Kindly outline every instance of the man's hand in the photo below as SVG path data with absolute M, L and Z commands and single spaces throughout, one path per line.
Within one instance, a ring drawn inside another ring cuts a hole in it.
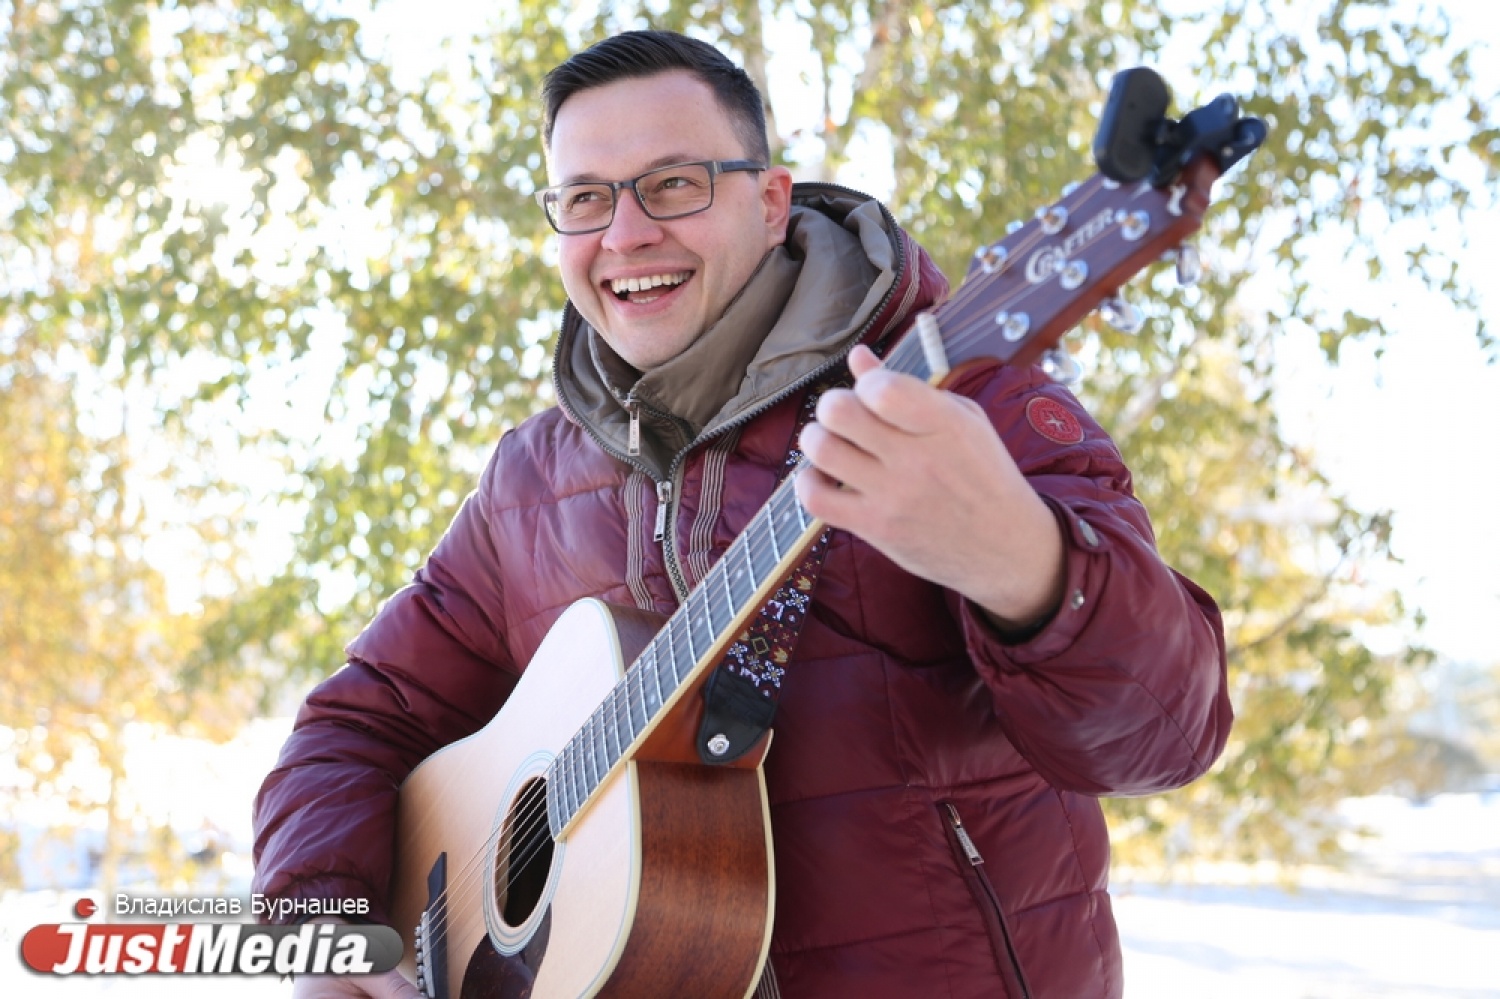
M 293 999 L 379 999 L 423 999 L 421 993 L 397 971 L 393 970 L 380 975 L 337 976 L 333 975 L 300 975 L 295 978 L 292 994 Z
M 809 513 L 833 526 L 851 531 L 911 573 L 955 590 L 984 609 L 1004 627 L 1023 628 L 1050 615 L 1060 603 L 1065 577 L 1063 540 L 1054 516 L 1022 474 L 978 403 L 886 369 L 869 349 L 859 345 L 849 356 L 855 387 L 826 391 L 801 438 L 802 450 L 812 464 L 797 477 L 795 494 Z

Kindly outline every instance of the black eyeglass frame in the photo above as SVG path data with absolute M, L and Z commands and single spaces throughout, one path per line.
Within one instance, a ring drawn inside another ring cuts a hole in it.
M 719 174 L 738 172 L 760 172 L 766 170 L 767 166 L 753 160 L 738 159 L 715 161 L 707 160 L 676 163 L 655 168 L 633 178 L 621 181 L 578 181 L 537 190 L 535 197 L 549 224 L 557 233 L 564 235 L 582 235 L 605 230 L 612 224 L 617 210 L 620 190 L 627 188 L 631 190 L 644 213 L 653 220 L 666 221 L 691 216 L 707 210 L 714 204 L 716 179 Z M 707 167 L 709 175 L 709 200 L 704 206 L 687 211 L 664 215 L 655 214 L 646 204 L 636 185 L 641 181 L 657 173 L 693 166 Z M 548 208 L 548 197 L 557 195 L 568 188 L 580 186 L 604 187 L 610 191 L 611 201 L 608 217 L 602 225 L 581 229 L 562 229 Z

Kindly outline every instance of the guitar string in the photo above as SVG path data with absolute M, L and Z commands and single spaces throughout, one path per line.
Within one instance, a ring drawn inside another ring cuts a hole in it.
M 547 821 L 545 782 L 539 780 L 516 799 L 516 807 L 499 823 L 487 839 L 481 850 L 471 857 L 451 883 L 437 894 L 436 900 L 446 902 L 450 895 L 471 891 L 484 875 L 478 868 L 488 866 L 488 859 L 493 853 L 508 824 L 512 831 L 512 843 L 520 839 L 520 849 L 509 851 L 515 859 L 509 865 L 509 871 L 518 872 L 508 877 L 504 890 L 507 894 L 519 876 L 536 857 L 550 839 L 550 825 Z M 958 327 L 948 339 L 955 346 L 965 346 L 971 341 L 978 342 L 992 335 L 988 331 L 964 329 L 963 313 L 972 300 L 989 291 L 985 286 L 1013 271 L 1013 260 L 1008 261 L 990 274 L 982 274 L 977 280 L 965 281 L 939 310 L 952 315 L 944 317 L 951 326 Z M 1069 205 L 1066 197 L 1057 203 L 1069 208 L 1070 218 L 1074 211 L 1084 210 L 1098 188 L 1102 187 L 1103 179 L 1098 174 L 1077 188 L 1067 197 L 1075 195 L 1074 204 Z M 1046 286 L 1058 274 L 1052 273 L 1044 283 L 1020 285 L 984 308 L 986 312 L 998 310 L 1033 291 Z M 1013 257 L 1022 256 L 1048 235 L 1038 223 L 1018 243 L 1011 251 Z M 616 686 L 606 698 L 616 719 L 615 733 L 617 745 L 622 745 L 618 729 L 617 691 L 623 686 L 627 687 L 632 677 L 639 676 L 639 671 L 631 670 Z M 1122 225 L 1118 219 L 1112 219 L 1098 233 L 1073 250 L 1074 254 L 1093 245 L 1110 235 Z M 795 474 L 773 493 L 766 503 L 767 508 L 794 495 L 790 487 L 795 478 Z M 905 369 L 897 364 L 902 348 L 917 343 L 914 337 L 903 337 L 885 363 L 899 371 Z M 600 781 L 589 789 L 585 802 L 608 780 L 608 772 L 621 757 L 617 754 Z M 678 620 L 678 614 L 674 613 L 662 630 L 662 635 L 674 627 L 691 627 Z M 741 536 L 748 550 L 756 543 L 747 532 Z M 913 360 L 923 360 L 919 350 L 910 350 Z M 601 713 L 597 708 L 586 723 L 585 728 Z M 774 537 L 771 544 L 770 555 L 776 556 Z M 585 783 L 593 783 L 585 772 L 582 776 Z M 607 743 L 602 743 L 606 756 L 610 756 Z M 659 660 L 657 656 L 657 681 L 660 679 Z M 737 614 L 739 609 L 731 605 L 732 612 Z M 656 639 L 647 648 L 654 650 Z M 577 761 L 575 769 L 581 766 L 583 761 Z M 706 596 L 702 601 L 706 606 L 709 601 Z M 567 745 L 574 745 L 577 735 Z M 552 779 L 557 779 L 561 774 L 552 774 Z M 685 602 L 680 611 L 688 606 Z

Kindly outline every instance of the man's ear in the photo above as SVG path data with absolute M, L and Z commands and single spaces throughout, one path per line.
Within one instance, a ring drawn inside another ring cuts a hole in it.
M 768 248 L 779 245 L 785 241 L 791 205 L 792 175 L 786 167 L 772 166 L 763 172 L 763 212 L 767 230 Z

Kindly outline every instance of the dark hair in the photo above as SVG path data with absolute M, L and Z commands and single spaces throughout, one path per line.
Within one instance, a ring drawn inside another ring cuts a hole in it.
M 748 157 L 769 165 L 769 152 L 762 95 L 745 71 L 734 64 L 713 45 L 676 33 L 656 30 L 638 30 L 612 36 L 569 58 L 549 72 L 543 81 L 544 143 L 550 148 L 557 114 L 565 101 L 577 93 L 628 78 L 641 78 L 678 70 L 685 70 L 711 88 L 719 105 L 727 113 Z

